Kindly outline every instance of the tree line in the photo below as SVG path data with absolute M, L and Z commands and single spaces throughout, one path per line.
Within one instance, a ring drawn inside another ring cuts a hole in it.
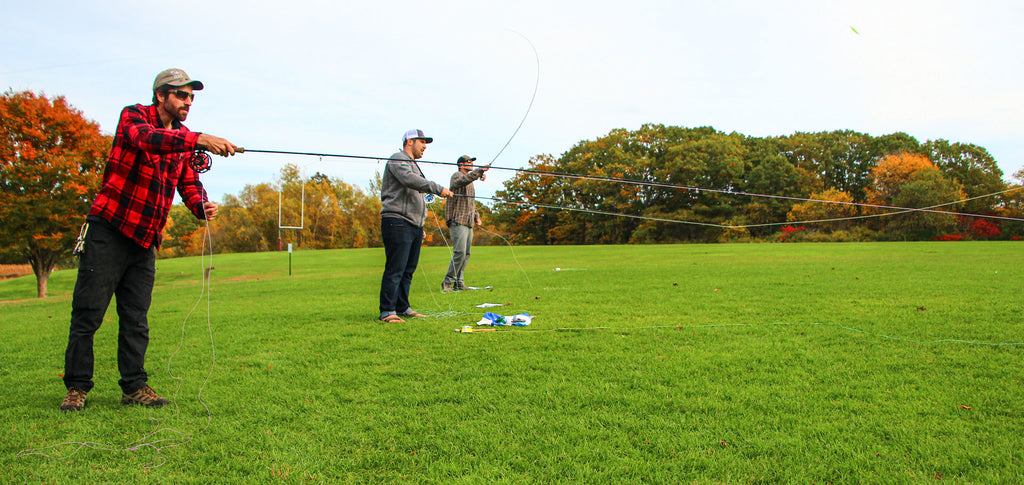
M 519 172 L 496 196 L 512 203 L 495 205 L 493 212 L 499 226 L 524 244 L 605 244 L 788 240 L 829 241 L 921 240 L 945 238 L 1020 238 L 1024 233 L 1024 223 L 956 214 L 1024 218 L 1024 191 L 1006 182 L 993 157 L 982 146 L 938 140 L 921 143 L 903 132 L 877 137 L 849 130 L 761 138 L 721 132 L 709 127 L 689 128 L 650 124 L 633 131 L 617 129 L 593 141 L 581 141 L 558 158 L 546 155 L 532 157 L 529 171 Z M 547 173 L 581 174 L 641 182 L 629 184 L 553 176 Z M 875 208 L 868 205 L 908 208 L 932 208 L 939 213 Z

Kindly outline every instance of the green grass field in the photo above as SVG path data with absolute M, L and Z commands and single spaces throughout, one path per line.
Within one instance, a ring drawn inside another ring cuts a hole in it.
M 289 277 L 287 253 L 214 255 L 209 310 L 214 347 L 208 330 L 205 298 L 182 325 L 201 295 L 203 266 L 199 258 L 159 260 L 147 367 L 153 387 L 175 404 L 160 410 L 121 407 L 115 358 L 117 324 L 113 306 L 96 338 L 96 386 L 83 413 L 64 414 L 58 410 L 74 270 L 54 273 L 47 300 L 35 300 L 33 276 L 0 282 L 0 419 L 3 429 L 0 482 L 11 483 L 793 483 L 910 483 L 954 480 L 958 483 L 1019 483 L 1024 473 L 1024 389 L 1021 376 L 1023 345 L 995 345 L 1024 343 L 1024 244 L 1009 242 L 953 243 L 774 244 L 474 248 L 466 283 L 495 289 L 439 294 L 440 283 L 449 255 L 446 248 L 425 248 L 412 293 L 414 308 L 432 316 L 398 325 L 376 322 L 382 250 L 298 251 Z M 485 302 L 513 304 L 490 310 L 507 315 L 529 311 L 534 317 L 531 327 L 465 334 L 452 331 L 480 320 Z

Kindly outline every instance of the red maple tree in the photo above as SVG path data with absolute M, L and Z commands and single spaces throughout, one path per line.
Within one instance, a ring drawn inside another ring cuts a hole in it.
M 101 182 L 105 156 L 112 139 L 100 133 L 99 125 L 86 119 L 61 96 L 52 100 L 41 94 L 8 91 L 0 95 L 0 221 L 0 252 L 8 259 L 20 259 L 30 264 L 37 278 L 37 296 L 46 297 L 48 277 L 57 263 L 69 257 L 84 218 Z

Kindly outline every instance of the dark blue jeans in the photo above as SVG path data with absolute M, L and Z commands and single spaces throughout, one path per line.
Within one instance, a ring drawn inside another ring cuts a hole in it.
M 380 301 L 380 317 L 382 318 L 390 314 L 404 313 L 411 309 L 409 302 L 409 294 L 413 277 L 417 266 L 423 239 L 423 229 L 403 219 L 395 217 L 381 217 L 381 231 L 386 257 L 385 269 L 381 280 Z
M 129 394 L 145 386 L 148 378 L 143 365 L 149 340 L 149 332 L 147 316 L 150 305 L 155 275 L 155 248 L 144 248 L 119 232 L 104 220 L 90 216 L 84 252 L 80 259 L 78 275 L 73 295 L 70 332 L 65 358 L 64 384 L 68 387 L 74 387 L 87 391 L 92 390 L 94 365 L 93 341 L 94 335 L 101 325 L 112 296 L 116 295 L 116 308 L 119 319 L 117 361 L 121 378 L 118 382 L 124 393 Z

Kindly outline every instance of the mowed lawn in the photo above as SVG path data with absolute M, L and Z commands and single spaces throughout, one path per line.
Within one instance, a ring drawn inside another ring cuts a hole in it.
M 3 428 L 0 482 L 11 483 L 870 483 L 1019 483 L 1024 475 L 1024 304 L 1024 244 L 1018 242 L 774 244 L 474 248 L 466 283 L 494 289 L 441 294 L 439 288 L 449 256 L 447 248 L 425 248 L 412 293 L 414 308 L 430 316 L 399 325 L 376 322 L 383 250 L 295 251 L 290 276 L 288 253 L 213 255 L 209 299 L 202 298 L 204 262 L 197 258 L 159 260 L 147 367 L 152 385 L 175 404 L 162 409 L 124 408 L 118 401 L 114 304 L 96 338 L 96 383 L 84 412 L 65 414 L 56 409 L 63 395 L 62 372 L 75 270 L 54 273 L 48 299 L 34 300 L 34 276 L 0 282 L 0 422 Z M 531 327 L 465 334 L 453 330 L 477 322 L 487 310 L 506 315 L 527 312 L 534 316 Z M 486 310 L 474 307 L 483 303 L 511 304 Z

